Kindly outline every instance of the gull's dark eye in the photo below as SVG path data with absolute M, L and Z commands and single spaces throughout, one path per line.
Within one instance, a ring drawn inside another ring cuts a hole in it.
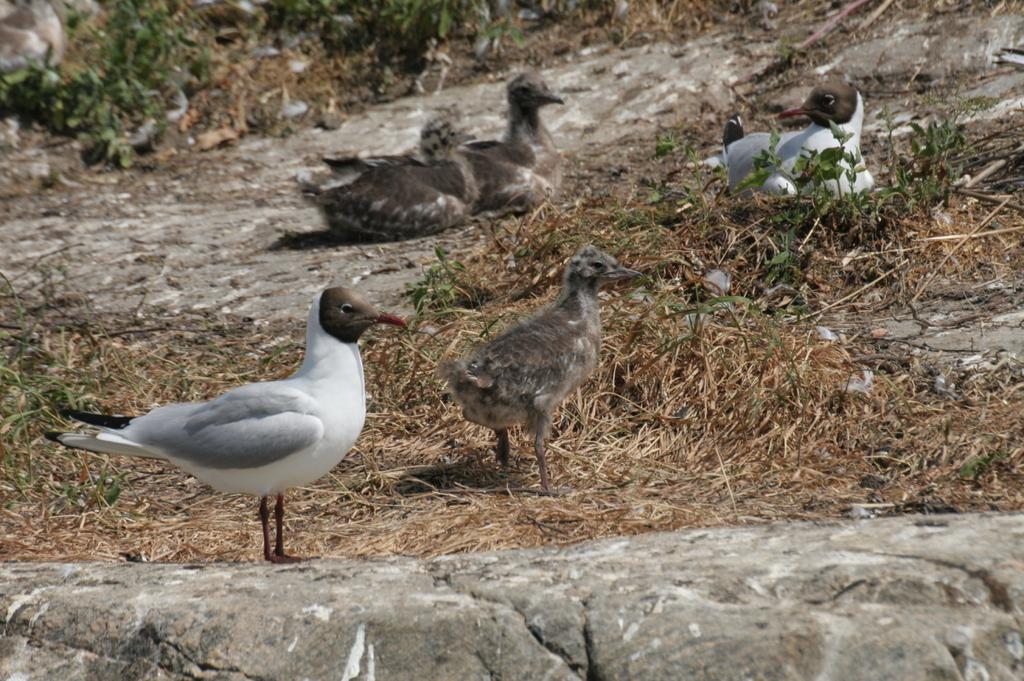
M 341 307 L 341 311 L 345 314 L 349 314 L 353 312 L 355 308 L 350 304 L 344 303 Z
M 591 267 L 599 271 L 605 268 L 605 264 L 602 262 L 598 261 L 594 261 L 591 263 Z
M 831 94 L 827 94 L 823 96 L 823 102 L 826 107 L 830 108 L 834 105 L 835 101 L 835 97 Z

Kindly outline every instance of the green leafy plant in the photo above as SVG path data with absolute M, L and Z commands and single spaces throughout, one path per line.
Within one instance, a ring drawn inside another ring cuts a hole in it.
M 654 154 L 655 158 L 661 158 L 670 154 L 679 146 L 679 140 L 672 134 L 670 133 L 659 138 L 656 144 Z
M 677 215 L 682 214 L 695 218 L 702 224 L 708 225 L 715 220 L 714 200 L 707 188 L 714 182 L 727 182 L 727 172 L 724 166 L 710 167 L 703 162 L 703 156 L 693 147 L 687 144 L 682 148 L 682 155 L 693 172 L 687 174 L 675 188 L 676 197 L 672 219 Z
M 777 151 L 781 137 L 778 131 L 773 131 L 770 136 L 768 145 L 754 157 L 753 162 L 754 170 L 735 188 L 740 192 L 759 189 L 777 169 L 782 167 L 782 160 Z
M 910 207 L 919 204 L 927 206 L 946 202 L 952 190 L 953 184 L 962 174 L 962 166 L 954 159 L 966 143 L 965 135 L 954 119 L 949 118 L 930 122 L 923 126 L 917 123 L 910 123 L 912 132 L 909 141 L 911 154 L 909 159 L 903 159 L 895 164 L 892 191 L 906 198 Z
M 875 211 L 876 206 L 867 192 L 852 191 L 859 170 L 863 168 L 863 160 L 859 152 L 844 146 L 853 134 L 844 131 L 833 123 L 830 128 L 837 145 L 819 151 L 815 150 L 802 154 L 788 171 L 782 169 L 782 160 L 776 152 L 780 137 L 777 132 L 773 132 L 768 147 L 754 158 L 754 170 L 738 187 L 742 190 L 761 187 L 773 174 L 780 173 L 793 184 L 799 196 L 788 201 L 770 218 L 773 223 L 794 227 L 815 221 L 826 221 L 832 229 L 848 229 L 858 224 L 864 216 Z
M 328 49 L 337 50 L 344 48 L 354 48 L 366 43 L 367 37 L 363 29 L 373 3 L 354 2 L 350 0 L 273 0 L 266 5 L 267 21 L 268 28 L 295 33 L 307 32 L 316 34 Z
M 995 451 L 979 456 L 973 458 L 964 463 L 959 472 L 959 476 L 963 479 L 976 481 L 981 477 L 992 469 L 995 464 L 1008 458 L 1007 452 L 1001 451 Z
M 510 16 L 507 15 L 490 22 L 480 31 L 480 35 L 491 40 L 499 41 L 507 37 L 515 44 L 520 46 L 524 44 L 524 36 L 521 30 L 513 21 Z
M 418 57 L 431 39 L 445 40 L 458 33 L 460 28 L 468 27 L 471 34 L 497 41 L 507 38 L 519 46 L 524 42 L 524 35 L 510 12 L 491 20 L 490 3 L 486 0 L 379 0 L 373 30 L 377 35 L 389 35 L 399 38 L 395 43 L 408 56 Z
M 491 21 L 488 0 L 375 0 L 368 2 L 353 0 L 272 0 L 266 7 L 267 27 L 296 33 L 303 32 L 316 34 L 327 48 L 334 51 L 351 50 L 372 45 L 382 55 L 399 55 L 415 59 L 420 58 L 430 40 L 446 40 L 466 26 L 475 34 L 494 39 L 507 37 L 519 45 L 523 40 L 523 33 L 509 13 Z
M 59 488 L 59 495 L 68 506 L 83 508 L 95 505 L 102 506 L 113 506 L 123 491 L 125 473 L 110 470 L 107 466 L 102 466 L 98 474 L 90 474 L 86 479 L 79 481 L 66 481 Z
M 909 123 L 909 155 L 895 153 L 896 145 L 892 135 L 896 126 L 889 116 L 885 117 L 889 131 L 890 164 L 893 169 L 891 187 L 882 190 L 882 196 L 899 196 L 907 202 L 908 207 L 918 206 L 928 209 L 935 205 L 947 203 L 957 181 L 964 173 L 963 161 L 970 145 L 963 128 L 962 121 L 964 117 L 991 108 L 995 101 L 990 97 L 957 98 L 945 117 L 930 121 L 924 125 L 914 122 Z
M 781 236 L 776 253 L 767 263 L 767 271 L 765 279 L 768 284 L 779 283 L 793 284 L 799 280 L 800 270 L 800 259 L 798 254 L 794 249 L 796 238 L 795 229 L 791 229 Z
M 85 143 L 87 161 L 106 162 L 125 167 L 131 164 L 133 151 L 127 140 L 127 131 L 149 120 L 159 134 L 165 125 L 166 104 L 172 90 L 190 77 L 206 78 L 207 55 L 189 36 L 192 17 L 186 2 L 131 0 L 110 5 L 105 23 L 79 30 L 82 40 L 89 47 L 81 64 L 68 63 L 55 68 L 34 66 L 0 76 L 0 112 L 9 112 L 41 121 L 56 132 L 79 135 Z
M 450 259 L 442 247 L 435 247 L 437 262 L 431 265 L 422 279 L 414 284 L 407 285 L 407 292 L 418 314 L 431 310 L 444 310 L 455 306 L 476 307 L 483 303 L 486 297 L 485 293 L 468 279 L 465 266 L 459 261 Z

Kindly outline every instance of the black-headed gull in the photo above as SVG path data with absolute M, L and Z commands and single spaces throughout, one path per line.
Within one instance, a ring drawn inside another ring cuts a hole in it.
M 844 150 L 860 158 L 860 140 L 864 114 L 863 100 L 856 88 L 842 82 L 834 82 L 815 87 L 802 106 L 783 111 L 778 118 L 807 116 L 812 122 L 802 131 L 782 133 L 775 151 L 783 163 L 761 185 L 762 190 L 777 194 L 797 194 L 797 189 L 791 174 L 797 159 L 814 151 L 820 152 L 840 146 L 829 124 L 833 123 L 849 137 L 843 144 Z M 755 158 L 769 147 L 771 135 L 767 133 L 745 134 L 739 116 L 735 116 L 726 123 L 723 138 L 723 159 L 727 168 L 730 190 L 735 190 L 755 169 Z M 868 191 L 874 186 L 873 177 L 861 162 L 857 168 L 852 189 L 857 192 Z M 828 184 L 833 193 L 849 193 L 852 187 L 845 174 L 837 182 L 830 180 Z M 844 167 L 850 167 L 843 161 Z
M 564 104 L 563 100 L 554 94 L 540 76 L 527 71 L 516 76 L 507 83 L 508 125 L 503 139 L 469 142 L 463 146 L 480 191 L 477 206 L 478 210 L 498 213 L 505 212 L 523 212 L 531 209 L 558 192 L 561 182 L 561 158 L 539 114 L 540 108 L 550 104 Z
M 534 435 L 534 445 L 542 489 L 549 491 L 544 444 L 551 427 L 553 412 L 568 394 L 575 389 L 590 375 L 597 363 L 601 342 L 598 290 L 605 283 L 640 276 L 639 272 L 621 266 L 616 259 L 589 244 L 579 250 L 570 261 L 565 271 L 563 287 L 556 302 L 532 317 L 515 325 L 465 358 L 445 363 L 439 367 L 439 375 L 446 381 L 455 400 L 463 409 L 466 419 L 494 430 L 497 437 L 497 460 L 507 466 L 509 453 L 508 428 L 514 424 L 525 423 Z
M 170 462 L 219 491 L 259 495 L 265 559 L 272 562 L 291 562 L 283 547 L 282 527 L 284 492 L 290 487 L 309 483 L 323 476 L 345 457 L 360 433 L 366 416 L 363 368 L 357 341 L 368 328 L 379 323 L 404 326 L 402 319 L 379 311 L 356 291 L 336 286 L 316 295 L 308 316 L 305 358 L 299 370 L 288 379 L 239 386 L 208 402 L 168 404 L 139 417 L 112 416 L 73 411 L 65 412 L 69 417 L 100 428 L 99 433 L 47 433 L 47 437 L 66 446 L 96 452 L 161 459 Z M 276 541 L 273 551 L 270 544 L 268 498 L 276 494 Z

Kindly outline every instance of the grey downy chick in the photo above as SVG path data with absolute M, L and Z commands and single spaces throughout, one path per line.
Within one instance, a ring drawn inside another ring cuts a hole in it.
M 369 168 L 349 184 L 322 191 L 317 198 L 330 230 L 342 239 L 359 242 L 391 241 L 430 235 L 462 223 L 471 213 L 478 194 L 474 177 L 462 151 L 458 147 L 460 136 L 447 120 L 439 120 L 426 126 L 421 141 L 424 154 L 429 160 L 385 163 Z
M 507 466 L 509 453 L 508 427 L 524 423 L 532 433 L 542 489 L 549 490 L 544 443 L 550 432 L 553 413 L 559 404 L 589 376 L 597 364 L 601 342 L 598 290 L 605 283 L 641 276 L 639 272 L 623 267 L 611 256 L 588 244 L 574 255 L 565 270 L 562 290 L 556 301 L 530 318 L 516 324 L 465 358 L 445 363 L 439 368 L 439 376 L 448 383 L 449 390 L 469 421 L 491 428 L 497 436 L 497 461 Z
M 464 148 L 480 190 L 478 210 L 497 213 L 524 212 L 533 208 L 558 192 L 561 182 L 561 158 L 549 133 L 540 118 L 539 110 L 550 103 L 564 104 L 563 100 L 551 92 L 547 84 L 535 73 L 522 73 L 510 80 L 507 86 L 508 114 L 508 126 L 502 140 L 479 141 L 466 144 Z

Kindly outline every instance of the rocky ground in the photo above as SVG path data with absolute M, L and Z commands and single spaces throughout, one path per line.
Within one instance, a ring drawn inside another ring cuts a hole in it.
M 1012 681 L 1024 675 L 1021 613 L 1024 609 L 1024 533 L 1020 514 L 920 517 L 693 531 L 587 543 L 568 548 L 478 554 L 425 561 L 403 558 L 362 561 L 317 561 L 292 567 L 205 565 L 0 564 L 0 674 L 9 679 L 61 678 L 70 681 L 303 679 L 388 680 L 448 679 L 675 680 L 791 680 Z

